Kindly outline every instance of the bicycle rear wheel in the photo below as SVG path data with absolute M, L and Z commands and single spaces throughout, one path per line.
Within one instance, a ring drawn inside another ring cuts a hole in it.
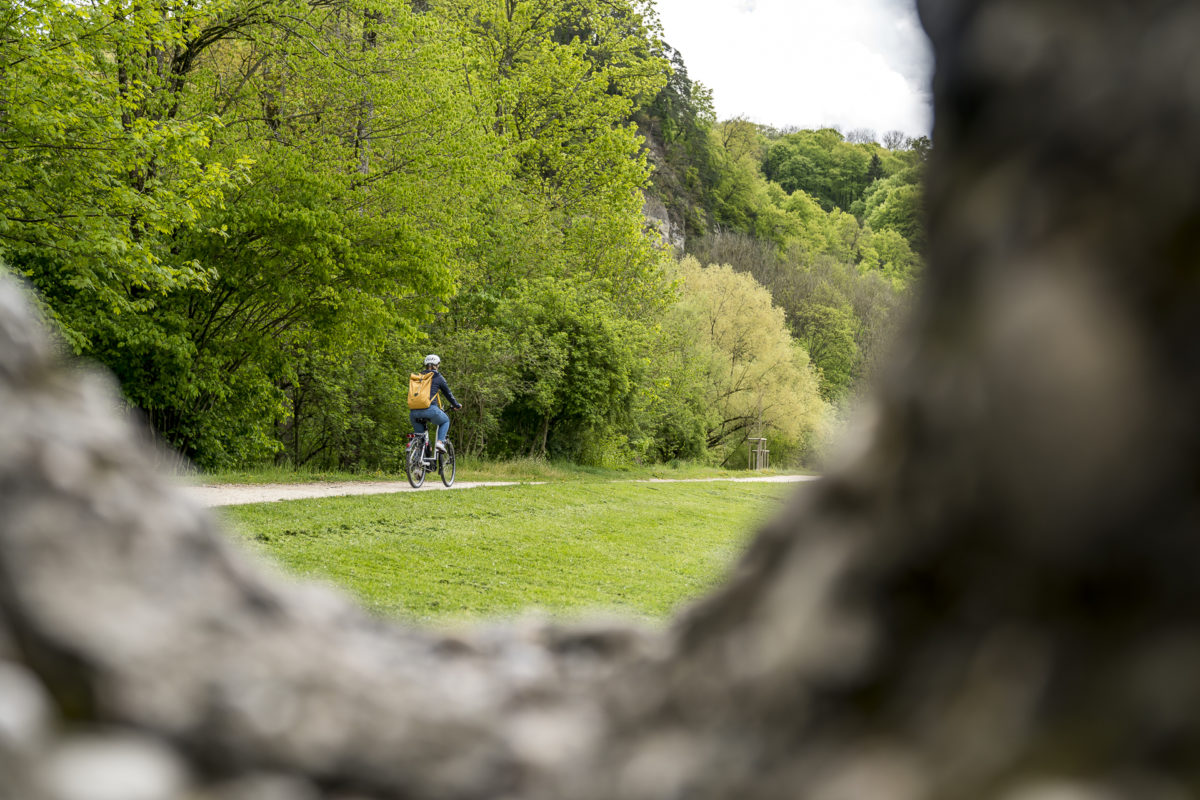
M 405 460 L 405 470 L 408 481 L 414 489 L 422 487 L 425 477 L 425 467 L 423 459 L 424 440 L 419 438 L 414 440 L 408 449 Z
M 443 482 L 446 487 L 452 486 L 455 478 L 455 458 L 453 444 L 448 440 L 442 440 L 446 449 L 444 453 L 439 451 L 437 454 L 437 468 Z

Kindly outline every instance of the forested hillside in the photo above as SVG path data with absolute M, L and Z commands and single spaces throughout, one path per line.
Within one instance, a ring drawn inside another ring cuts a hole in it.
M 748 435 L 767 435 L 777 464 L 811 458 L 836 407 L 853 397 L 885 348 L 922 258 L 920 174 L 929 142 L 833 131 L 780 131 L 714 116 L 710 98 L 663 39 L 650 5 L 636 0 L 211 0 L 141 5 L 115 0 L 0 0 L 0 258 L 35 286 L 69 348 L 112 369 L 129 401 L 164 440 L 205 468 L 278 462 L 347 468 L 394 467 L 409 426 L 404 398 L 408 372 L 435 351 L 463 407 L 452 430 L 460 451 L 494 457 L 545 455 L 604 465 L 653 460 L 734 458 Z

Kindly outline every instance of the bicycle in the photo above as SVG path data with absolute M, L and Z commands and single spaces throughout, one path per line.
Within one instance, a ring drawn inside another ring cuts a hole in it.
M 455 460 L 453 444 L 447 439 L 442 440 L 446 451 L 437 451 L 431 440 L 431 425 L 427 425 L 425 434 L 409 433 L 405 453 L 405 469 L 408 481 L 414 489 L 422 487 L 427 473 L 436 469 L 446 487 L 453 486 L 455 474 Z

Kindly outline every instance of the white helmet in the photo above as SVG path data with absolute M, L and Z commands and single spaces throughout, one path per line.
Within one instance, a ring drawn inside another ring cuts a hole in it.
M 440 357 L 435 354 L 430 354 L 425 357 L 424 361 L 424 365 L 428 366 L 432 366 L 436 367 L 440 365 Z

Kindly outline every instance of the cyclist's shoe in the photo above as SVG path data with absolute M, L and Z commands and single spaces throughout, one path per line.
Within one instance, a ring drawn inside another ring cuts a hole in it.
M 438 440 L 435 445 L 435 449 L 440 452 L 446 452 L 445 444 L 443 440 Z

